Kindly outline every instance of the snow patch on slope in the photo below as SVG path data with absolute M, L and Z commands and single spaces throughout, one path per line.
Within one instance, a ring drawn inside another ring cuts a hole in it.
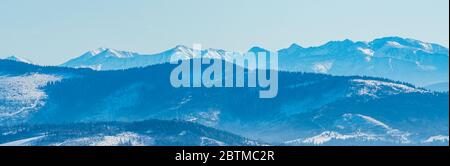
M 392 128 L 382 122 L 375 119 L 371 117 L 363 115 L 357 114 L 356 116 L 360 117 L 367 121 L 368 122 L 369 122 L 375 125 L 380 126 L 386 129 L 390 129 Z M 348 113 L 347 115 L 349 115 Z
M 393 95 L 403 93 L 424 93 L 428 92 L 428 91 L 421 89 L 402 84 L 398 83 L 386 82 L 385 81 L 373 80 L 356 79 L 352 80 L 352 84 L 353 83 L 361 86 L 357 92 L 357 95 L 361 96 L 365 96 L 378 97 L 378 93 L 382 92 L 384 93 L 388 93 L 389 95 Z M 350 96 L 352 95 L 354 94 L 350 94 Z
M 6 75 L 0 76 L 0 119 L 2 119 L 19 116 L 23 117 L 29 114 L 30 112 L 35 111 L 42 107 L 45 103 L 47 96 L 41 88 L 51 82 L 56 82 L 61 80 L 63 78 L 61 76 L 41 74 L 35 74 L 31 74 L 19 76 L 10 76 Z
M 386 43 L 390 46 L 397 48 L 404 48 L 407 46 L 404 46 L 397 42 L 393 41 L 389 41 Z
M 431 44 L 422 42 L 419 42 L 419 43 L 425 51 L 430 52 L 434 49 L 433 48 Z
M 141 135 L 131 132 L 123 132 L 125 133 L 120 133 L 116 135 L 111 135 L 90 137 L 80 138 L 65 141 L 61 143 L 53 144 L 56 146 L 122 146 L 120 145 L 129 146 L 149 146 L 153 144 L 153 139 L 150 137 Z
M 220 119 L 220 114 L 221 114 L 220 110 L 214 109 L 215 108 L 210 108 L 206 111 L 203 111 L 190 114 L 185 117 L 184 120 L 191 122 L 198 123 L 210 127 L 215 126 L 219 123 Z
M 341 140 L 358 139 L 368 141 L 377 141 L 382 140 L 384 139 L 376 135 L 363 133 L 345 134 L 341 134 L 337 132 L 331 131 L 324 131 L 323 133 L 319 134 L 319 135 L 304 139 L 300 139 L 284 142 L 287 144 L 309 144 L 320 145 L 328 142 L 334 140 Z
M 439 135 L 435 136 L 432 136 L 427 139 L 428 140 L 423 141 L 423 143 L 427 143 L 442 142 L 449 142 L 449 136 Z
M 410 133 L 401 131 L 390 126 L 382 122 L 381 121 L 369 116 L 358 114 L 344 114 L 343 117 L 344 121 L 350 122 L 350 126 L 356 127 L 358 128 L 352 129 L 358 131 L 356 132 L 363 131 L 367 133 L 375 134 L 383 138 L 392 142 L 394 142 L 402 144 L 406 144 L 411 143 L 410 138 L 409 140 Z
M 29 64 L 33 64 L 33 62 L 25 58 L 20 57 L 16 56 L 10 56 L 4 59 L 9 60 L 20 62 L 21 62 Z
M 285 144 L 292 145 L 303 145 L 307 144 L 320 145 L 333 141 L 337 141 L 346 144 L 351 144 L 361 142 L 368 142 L 366 143 L 375 142 L 381 142 L 399 144 L 409 144 L 413 142 L 409 140 L 410 133 L 401 131 L 393 128 L 386 124 L 372 117 L 364 115 L 358 114 L 342 114 L 342 119 L 338 119 L 335 123 L 335 127 L 336 131 L 330 130 L 323 131 L 322 133 L 310 137 L 302 138 L 284 142 Z
M 358 50 L 362 52 L 364 54 L 368 56 L 374 56 L 374 51 L 370 49 L 364 48 L 359 47 Z
M 0 146 L 29 146 L 33 145 L 33 142 L 40 140 L 46 137 L 44 134 L 43 136 L 39 136 L 23 139 L 10 142 L 6 143 L 0 144 Z

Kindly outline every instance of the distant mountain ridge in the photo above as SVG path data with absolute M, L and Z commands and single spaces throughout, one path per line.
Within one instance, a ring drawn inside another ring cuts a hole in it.
M 350 40 L 336 41 L 329 42 L 321 46 L 305 48 L 293 43 L 290 47 L 277 51 L 279 58 L 279 70 L 283 71 L 320 73 L 336 75 L 351 76 L 355 75 L 381 77 L 412 83 L 419 86 L 426 86 L 443 82 L 448 82 L 449 78 L 449 56 L 448 48 L 435 44 L 423 42 L 416 40 L 397 37 L 386 37 L 367 42 L 355 42 Z M 79 68 L 91 68 L 97 70 L 119 70 L 137 67 L 142 67 L 171 62 L 169 57 L 176 56 L 186 59 L 197 58 L 193 53 L 193 49 L 185 46 L 177 46 L 174 48 L 157 54 L 149 55 L 111 49 L 102 48 L 90 51 L 61 65 L 61 66 Z M 244 53 L 240 52 L 227 51 L 218 49 L 206 49 L 201 52 L 201 57 L 230 59 L 234 56 L 243 56 Z M 268 52 L 270 51 L 260 47 L 252 47 L 248 52 Z
M 411 39 L 405 39 L 397 37 L 388 37 L 386 38 L 376 39 L 370 42 L 354 42 L 350 40 L 338 41 L 330 42 L 322 46 L 316 47 L 304 48 L 294 44 L 290 47 L 279 51 L 280 68 L 289 71 L 297 71 L 323 73 L 335 75 L 359 75 L 381 77 L 387 78 L 395 80 L 409 82 L 419 86 L 426 86 L 432 84 L 443 82 L 448 82 L 449 66 L 449 60 L 448 49 L 439 45 L 427 43 Z
M 73 59 L 59 66 L 78 68 L 90 68 L 96 70 L 120 70 L 139 67 L 143 67 L 160 64 L 169 63 L 171 60 L 172 55 L 181 59 L 187 59 L 198 58 L 194 53 L 193 49 L 186 46 L 179 45 L 171 49 L 157 54 L 151 55 L 140 54 L 126 51 L 122 51 L 106 48 L 100 48 L 87 52 L 79 57 Z M 214 49 L 207 49 L 201 51 L 201 57 L 216 58 L 226 57 L 226 50 Z M 231 56 L 236 56 L 241 54 L 229 52 Z

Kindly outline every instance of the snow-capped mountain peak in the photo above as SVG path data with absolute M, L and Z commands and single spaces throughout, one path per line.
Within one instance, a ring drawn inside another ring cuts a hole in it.
M 103 51 L 96 55 L 97 56 L 111 57 L 120 58 L 130 58 L 135 56 L 137 54 L 132 52 L 126 51 L 121 51 L 113 49 L 107 48 L 108 49 L 104 49 Z
M 78 57 L 70 60 L 60 66 L 79 68 L 90 68 L 96 70 L 109 70 L 122 69 L 116 65 L 121 64 L 122 64 L 125 59 L 132 59 L 136 57 L 140 56 L 140 54 L 128 51 L 121 51 L 114 49 L 101 47 L 96 49 L 89 51 Z M 128 66 L 122 66 L 125 67 L 130 67 Z M 114 65 L 116 66 L 111 66 Z M 137 67 L 139 66 L 134 66 Z
M 5 58 L 6 60 L 10 60 L 20 62 L 31 64 L 33 64 L 32 61 L 28 60 L 28 59 L 16 56 L 12 55 L 14 56 L 10 56 Z
M 193 53 L 194 49 L 188 47 L 184 45 L 178 45 L 173 48 L 165 52 L 171 52 L 171 54 L 175 54 L 177 53 L 181 54 L 185 54 L 189 55 Z
M 124 58 L 129 58 L 133 57 L 138 53 L 135 53 L 127 51 L 121 51 L 114 49 L 101 47 L 87 52 L 80 57 L 85 57 L 89 58 L 94 57 L 102 57 L 109 58 L 107 57 Z
M 253 47 L 247 51 L 250 52 L 256 53 L 263 52 L 270 52 L 270 51 L 261 47 L 256 46 L 254 47 Z
M 99 48 L 89 51 L 88 53 L 94 56 L 99 54 L 108 49 L 109 48 L 100 47 Z
M 448 82 L 448 49 L 440 45 L 407 38 L 393 37 L 384 37 L 368 42 L 346 40 L 340 41 L 332 41 L 320 46 L 304 48 L 294 46 L 278 51 L 279 57 L 280 70 L 298 72 L 310 72 L 323 73 L 335 75 L 360 75 L 389 78 L 390 79 L 412 83 L 419 86 L 426 86 L 438 82 Z
M 365 42 L 348 40 L 332 41 L 320 46 L 308 47 L 304 47 L 294 44 L 287 48 L 278 51 L 280 65 L 279 70 L 283 71 L 300 72 L 310 72 L 349 76 L 350 75 L 361 75 L 387 78 L 412 83 L 419 86 L 425 86 L 439 82 L 448 82 L 448 48 L 439 45 L 406 38 L 396 37 L 384 37 Z M 221 58 L 228 60 L 235 56 L 242 56 L 242 53 L 222 50 L 218 49 L 202 49 L 200 53 L 196 53 L 194 49 L 183 45 L 177 45 L 177 46 L 160 53 L 148 55 L 105 48 L 100 48 L 90 51 L 79 57 L 71 60 L 61 66 L 80 68 L 80 67 L 86 67 L 98 70 L 115 70 L 149 66 L 158 64 L 169 63 L 172 58 L 183 59 L 188 59 L 201 57 L 214 58 Z M 253 47 L 248 52 L 269 52 L 268 50 L 260 47 Z
M 408 38 L 394 37 L 386 37 L 382 38 L 376 39 L 369 43 L 369 45 L 375 49 L 381 49 L 394 48 L 401 49 L 418 50 L 423 51 L 429 53 L 437 53 L 444 54 L 447 52 L 448 55 L 448 49 L 444 47 L 440 46 L 436 44 L 424 42 L 417 40 Z
M 173 50 L 180 51 L 185 51 L 192 50 L 192 49 L 184 45 L 178 45 L 174 47 Z

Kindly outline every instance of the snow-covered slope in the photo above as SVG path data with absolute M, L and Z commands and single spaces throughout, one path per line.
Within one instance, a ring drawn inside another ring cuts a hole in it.
M 132 52 L 113 50 L 115 49 L 103 48 L 100 48 L 90 51 L 89 51 L 77 58 L 71 60 L 61 65 L 62 66 L 80 68 L 90 68 L 96 70 L 108 70 L 123 69 L 133 67 L 140 67 L 139 63 L 126 62 L 126 60 L 131 58 L 135 58 L 141 55 Z
M 335 131 L 325 131 L 315 136 L 307 138 L 302 138 L 285 142 L 286 144 L 291 145 L 312 145 L 335 144 L 357 145 L 366 144 L 372 144 L 376 145 L 378 141 L 379 142 L 383 142 L 385 144 L 408 144 L 412 141 L 409 139 L 410 133 L 401 131 L 397 129 L 393 128 L 382 122 L 374 118 L 368 116 L 357 114 L 344 114 L 341 118 L 336 120 L 333 127 Z
M 50 83 L 62 80 L 62 76 L 41 74 L 35 73 L 30 74 L 16 76 L 4 75 L 0 75 L 0 121 L 4 123 L 13 121 L 18 122 L 27 118 L 30 113 L 37 111 L 45 105 L 45 101 L 47 98 L 46 94 L 41 88 L 49 83 Z
M 4 128 L 0 128 L 0 146 L 245 146 L 257 146 L 262 144 L 258 142 L 223 131 L 218 130 L 189 122 L 175 121 L 147 120 L 147 121 L 128 123 L 119 123 L 115 122 L 103 123 L 82 123 L 54 125 L 38 125 L 31 126 L 23 125 L 15 127 Z
M 20 57 L 16 56 L 10 56 L 5 58 L 6 60 L 10 60 L 20 62 L 31 64 L 33 64 L 33 62 L 25 58 Z

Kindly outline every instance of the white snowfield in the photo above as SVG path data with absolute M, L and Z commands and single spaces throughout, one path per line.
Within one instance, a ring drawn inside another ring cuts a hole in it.
M 406 48 L 406 46 L 404 46 L 397 42 L 393 41 L 389 41 L 387 42 L 388 44 L 389 45 L 396 48 Z
M 353 79 L 355 80 L 352 80 L 353 84 L 362 86 L 362 88 L 358 90 L 356 95 L 365 96 L 378 97 L 377 95 L 380 91 L 387 92 L 391 95 L 393 95 L 403 93 L 425 93 L 429 92 L 429 91 L 422 89 L 413 87 L 398 83 L 387 82 L 383 81 L 375 80 Z M 353 95 L 355 94 L 349 94 L 349 96 Z
M 346 132 L 346 134 L 341 133 L 337 131 L 325 131 L 318 135 L 306 138 L 302 138 L 284 142 L 285 144 L 292 145 L 306 145 L 310 144 L 315 145 L 321 145 L 327 143 L 331 141 L 347 141 L 345 140 L 364 142 L 374 142 L 378 141 L 390 143 L 401 144 L 408 144 L 412 143 L 409 138 L 410 133 L 401 131 L 393 128 L 382 122 L 374 118 L 368 116 L 357 114 L 344 114 L 342 117 L 345 122 L 350 122 L 349 127 L 359 127 L 354 131 L 350 132 Z M 384 130 L 377 130 L 373 131 L 367 130 L 363 130 L 363 128 L 373 128 L 378 126 Z M 346 129 L 347 126 L 337 125 L 336 128 L 342 129 Z
M 401 144 L 407 144 L 411 143 L 410 138 L 409 140 L 410 133 L 401 131 L 397 129 L 393 128 L 382 122 L 372 117 L 364 115 L 358 114 L 346 114 L 342 116 L 348 120 L 360 119 L 364 120 L 364 124 L 360 124 L 358 125 L 364 126 L 368 126 L 372 129 L 372 126 L 377 127 L 377 126 L 382 128 L 384 132 L 385 133 L 374 133 L 382 137 L 390 137 L 388 138 L 393 142 L 395 142 Z M 387 140 L 389 140 L 388 139 L 384 139 Z
M 114 135 L 101 135 L 97 136 L 80 138 L 67 140 L 63 142 L 51 144 L 51 146 L 118 146 L 122 145 L 131 146 L 150 146 L 154 144 L 152 138 L 150 137 L 131 132 L 125 132 Z
M 364 54 L 371 57 L 372 55 L 373 57 L 375 52 L 371 49 L 367 48 L 363 48 L 359 47 L 358 50 L 362 52 Z
M 307 144 L 320 145 L 328 142 L 334 140 L 341 140 L 356 139 L 360 139 L 368 141 L 375 141 L 382 140 L 382 138 L 375 135 L 372 135 L 363 133 L 345 134 L 341 134 L 337 132 L 331 131 L 324 131 L 323 133 L 319 134 L 319 135 L 304 139 L 298 139 L 290 141 L 287 141 L 284 143 L 289 144 Z
M 43 136 L 39 136 L 23 139 L 19 140 L 6 143 L 0 144 L 0 146 L 30 146 L 34 145 L 34 142 L 44 138 L 46 137 L 44 134 Z
M 12 76 L 4 75 L 0 76 L 0 119 L 16 116 L 22 117 L 27 115 L 30 111 L 35 111 L 44 106 L 46 97 L 47 97 L 45 93 L 41 88 L 51 82 L 61 81 L 62 77 L 61 76 L 41 74 L 28 74 L 26 75 L 16 76 Z
M 355 115 L 361 118 L 362 118 L 368 122 L 377 126 L 380 126 L 388 130 L 392 130 L 392 128 L 382 122 L 375 119 L 371 117 L 363 115 L 357 114 Z M 343 115 L 346 116 L 354 116 L 351 114 L 345 114 L 347 115 Z
M 447 142 L 448 144 L 449 140 L 449 136 L 439 135 L 435 136 L 432 136 L 427 139 L 428 140 L 423 141 L 423 143 L 427 143 L 442 142 Z
M 116 135 L 102 135 L 90 137 L 85 137 L 81 138 L 71 139 L 58 143 L 52 143 L 48 146 L 118 146 L 122 145 L 131 146 L 149 146 L 153 145 L 153 139 L 150 137 L 141 135 L 131 132 L 123 132 L 125 133 L 120 133 Z M 40 145 L 35 141 L 40 141 L 47 137 L 46 135 L 41 135 L 43 136 L 38 136 L 9 142 L 0 144 L 0 146 L 31 146 Z

